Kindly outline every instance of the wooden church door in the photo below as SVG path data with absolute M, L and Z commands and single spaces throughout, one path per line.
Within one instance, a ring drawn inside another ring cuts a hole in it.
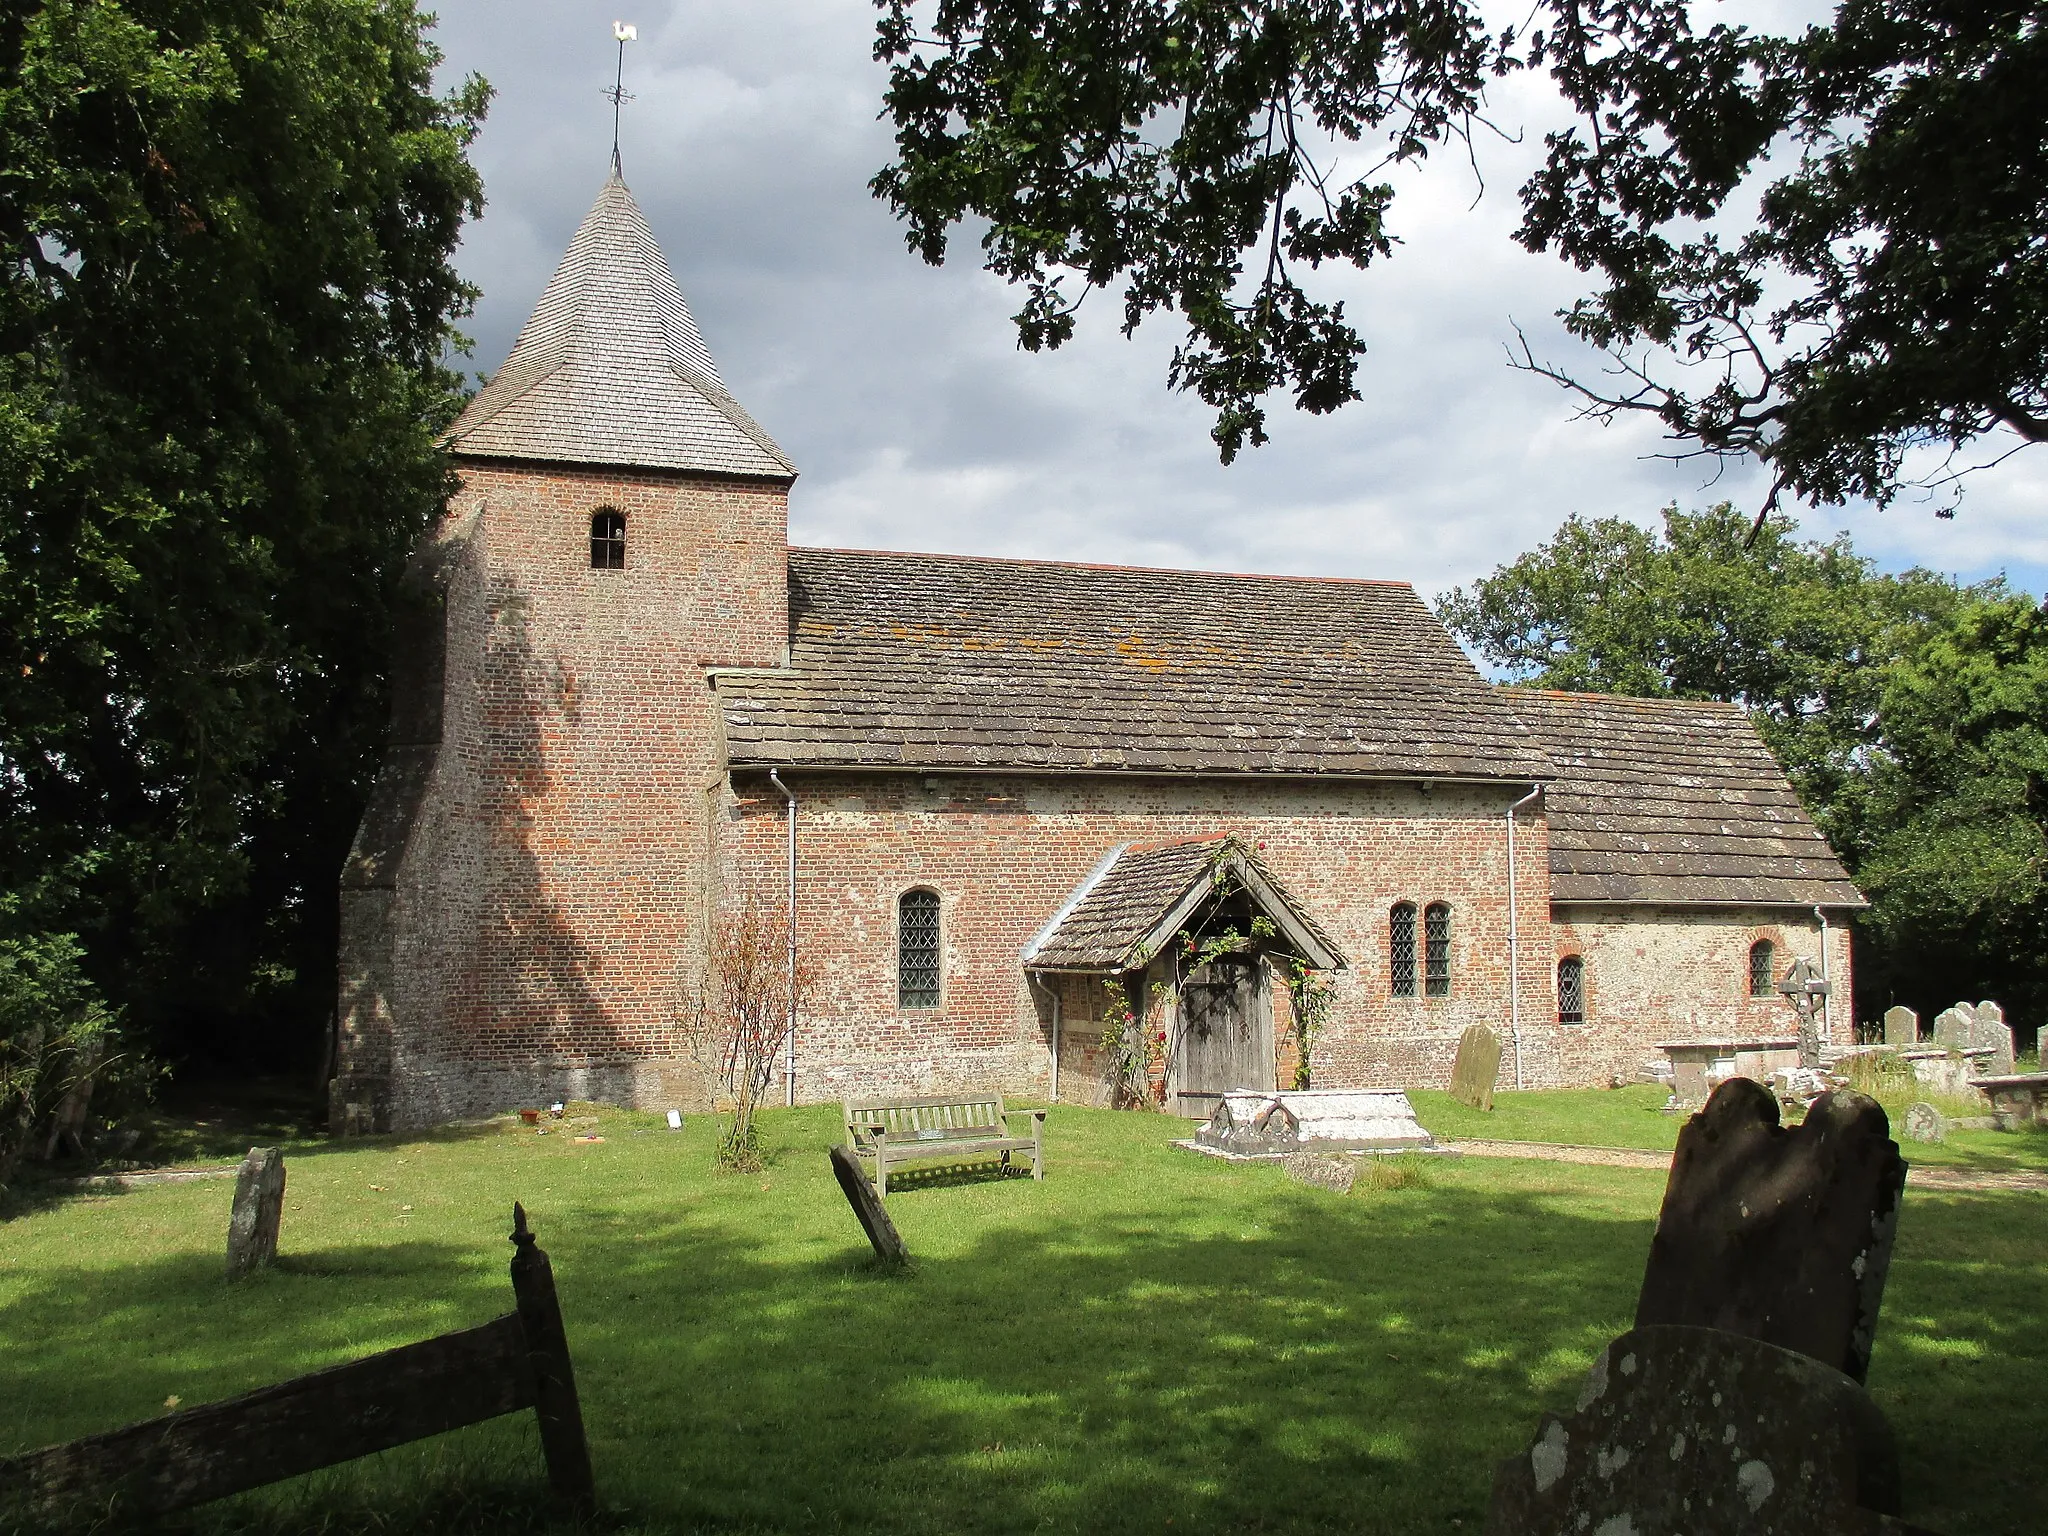
M 1263 966 L 1248 957 L 1225 956 L 1188 974 L 1181 987 L 1177 1035 L 1169 1054 L 1169 1111 L 1206 1119 L 1225 1090 L 1240 1089 L 1272 1092 L 1275 1081 L 1272 1008 Z

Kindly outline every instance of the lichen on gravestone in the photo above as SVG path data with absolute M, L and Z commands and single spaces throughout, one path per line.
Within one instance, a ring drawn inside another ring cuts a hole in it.
M 238 1171 L 228 1237 L 226 1270 L 228 1280 L 235 1280 L 271 1263 L 276 1257 L 286 1181 L 285 1164 L 280 1148 L 251 1148 Z
M 1298 1151 L 1286 1155 L 1281 1163 L 1289 1177 L 1299 1183 L 1328 1190 L 1339 1195 L 1351 1193 L 1357 1174 L 1356 1160 L 1345 1156 Z
M 1490 1112 L 1499 1075 L 1502 1051 L 1499 1036 L 1485 1025 L 1476 1024 L 1467 1028 L 1461 1037 L 1453 1068 L 1450 1089 L 1453 1098 L 1475 1109 Z
M 1946 1117 L 1931 1103 L 1920 1101 L 1909 1105 L 1902 1120 L 1902 1133 L 1908 1141 L 1923 1143 L 1939 1143 L 1945 1140 L 1948 1128 Z
M 1887 1009 L 1883 1017 L 1883 1039 L 1887 1046 L 1910 1049 L 1919 1043 L 1919 1021 L 1917 1013 L 1911 1008 L 1900 1004 Z

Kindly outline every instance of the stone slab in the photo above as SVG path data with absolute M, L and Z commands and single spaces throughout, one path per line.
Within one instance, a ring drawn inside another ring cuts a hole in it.
M 1346 1155 L 1299 1151 L 1284 1155 L 1282 1165 L 1289 1178 L 1296 1182 L 1342 1195 L 1350 1193 L 1356 1180 L 1358 1164 L 1355 1159 Z
M 1610 1342 L 1589 1372 L 1573 1413 L 1545 1414 L 1528 1449 L 1498 1464 L 1485 1536 L 1639 1536 L 1683 1532 L 1690 1536 L 1839 1536 L 1850 1531 L 1910 1531 L 1890 1519 L 1899 1509 L 1898 1461 L 1893 1436 L 1880 1410 L 1857 1382 L 1809 1357 L 1752 1339 L 1704 1328 L 1649 1325 Z
M 1921 1100 L 1908 1106 L 1902 1121 L 1902 1134 L 1910 1142 L 1939 1144 L 1944 1141 L 1948 1130 L 1948 1123 L 1937 1107 Z
M 231 1212 L 226 1261 L 227 1279 L 236 1280 L 275 1261 L 287 1175 L 280 1148 L 251 1148 L 237 1172 L 237 1181 Z
M 1891 1046 L 1910 1047 L 1917 1045 L 1919 1040 L 1919 1021 L 1917 1013 L 1911 1008 L 1900 1004 L 1887 1009 L 1883 1017 L 1884 1043 Z
M 1420 1125 L 1404 1091 L 1309 1090 L 1281 1093 L 1234 1090 L 1224 1093 L 1210 1119 L 1195 1133 L 1196 1144 L 1231 1153 L 1276 1156 L 1299 1150 L 1323 1151 L 1427 1149 L 1435 1143 Z
M 1724 1082 L 1680 1132 L 1638 1303 L 1636 1325 L 1677 1324 L 1718 1328 L 1798 1351 L 1861 1381 L 1867 1369 L 1907 1170 L 1880 1105 L 1863 1094 L 1841 1089 L 1817 1098 L 1798 1127 L 1783 1128 L 1777 1098 L 1746 1078 Z

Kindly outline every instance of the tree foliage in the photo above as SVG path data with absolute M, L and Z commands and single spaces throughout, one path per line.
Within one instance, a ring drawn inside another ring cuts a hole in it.
M 1615 520 L 1569 520 L 1548 543 L 1439 600 L 1438 613 L 1455 633 L 1510 680 L 1568 689 L 1720 700 L 1743 705 L 1787 770 L 1806 805 L 1873 903 L 1860 929 L 1859 994 L 1867 1014 L 1895 997 L 1936 1009 L 1962 997 L 1998 996 L 2023 1006 L 2048 1005 L 2048 868 L 2042 847 L 2048 816 L 2048 617 L 1997 580 L 1966 588 L 1930 571 L 1880 572 L 1841 535 L 1827 542 L 1796 540 L 1787 519 L 1768 517 L 1752 543 L 1750 519 L 1725 504 L 1702 513 L 1666 509 L 1660 532 Z
M 1019 340 L 1033 350 L 1067 340 L 1086 292 L 1122 283 L 1126 332 L 1164 308 L 1187 322 L 1170 378 L 1214 407 L 1223 459 L 1265 439 L 1262 398 L 1285 386 L 1304 410 L 1329 411 L 1354 398 L 1362 342 L 1340 305 L 1311 295 L 1307 275 L 1326 260 L 1364 266 L 1391 250 L 1391 192 L 1377 168 L 1470 140 L 1490 81 L 1517 70 L 1547 69 L 1577 124 L 1549 135 L 1545 165 L 1522 189 L 1521 242 L 1597 273 L 1602 287 L 1566 313 L 1567 328 L 1610 352 L 1619 385 L 1590 384 L 1523 351 L 1521 362 L 1579 391 L 1595 413 L 1653 412 L 1680 454 L 1756 455 L 1782 490 L 1817 503 L 1895 495 L 1918 445 L 1966 445 L 1998 427 L 2039 441 L 2048 409 L 2048 271 L 2038 235 L 2048 211 L 2048 95 L 2033 87 L 2048 56 L 2040 4 L 1953 5 L 1941 0 L 1844 0 L 1831 24 L 1786 37 L 1719 23 L 1696 32 L 1689 0 L 1540 0 L 1524 29 L 1489 33 L 1473 0 L 876 0 L 897 156 L 873 181 L 927 261 L 943 261 L 952 226 L 979 218 L 988 269 L 1025 288 Z M 1332 152 L 1365 144 L 1373 170 L 1336 176 Z
M 0 29 L 0 638 L 0 872 L 19 929 L 80 935 L 89 973 L 140 1023 L 160 1032 L 203 1018 L 208 1029 L 323 1011 L 332 986 L 333 887 L 382 733 L 386 603 L 403 560 L 445 493 L 434 433 L 458 401 L 458 380 L 440 362 L 470 296 L 447 262 L 463 220 L 480 211 L 481 187 L 464 154 L 488 95 L 474 78 L 446 100 L 432 93 L 433 50 L 410 0 L 46 0 L 7 7 Z

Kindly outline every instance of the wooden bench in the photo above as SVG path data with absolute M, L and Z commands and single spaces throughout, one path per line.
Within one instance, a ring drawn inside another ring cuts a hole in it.
M 877 1195 L 886 1195 L 889 1168 L 915 1161 L 948 1161 L 997 1154 L 1003 1167 L 1009 1168 L 1013 1152 L 1030 1151 L 1033 1179 L 1042 1179 L 1044 1110 L 1007 1111 L 1001 1094 L 973 1094 L 952 1097 L 888 1098 L 843 1101 L 846 1144 L 855 1155 L 872 1159 Z M 1027 1114 L 1033 1118 L 1028 1136 L 1012 1135 L 1007 1120 Z

